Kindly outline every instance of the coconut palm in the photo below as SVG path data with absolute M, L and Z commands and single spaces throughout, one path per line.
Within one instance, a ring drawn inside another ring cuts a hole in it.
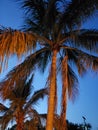
M 57 97 L 57 73 L 61 73 L 62 84 L 61 115 L 62 119 L 61 123 L 62 123 L 62 130 L 67 127 L 63 127 L 65 125 L 66 115 L 67 97 L 67 93 L 71 99 L 73 96 L 71 95 L 76 94 L 78 81 L 77 77 L 75 73 L 76 69 L 77 69 L 80 75 L 83 75 L 86 70 L 90 68 L 97 71 L 98 65 L 98 60 L 97 56 L 94 56 L 92 52 L 98 52 L 98 30 L 94 29 L 86 29 L 81 27 L 86 20 L 90 18 L 95 13 L 98 8 L 98 0 L 88 1 L 90 0 L 69 0 L 71 1 L 65 0 L 23 0 L 21 4 L 25 11 L 26 20 L 25 21 L 26 23 L 22 30 L 24 31 L 1 28 L 0 39 L 2 41 L 0 44 L 0 48 L 2 48 L 2 51 L 0 51 L 1 61 L 1 67 L 3 60 L 5 64 L 11 55 L 16 54 L 19 58 L 23 54 L 25 54 L 31 50 L 36 48 L 36 50 L 27 57 L 23 63 L 16 67 L 10 72 L 8 74 L 6 80 L 1 83 L 2 93 L 0 94 L 6 95 L 7 90 L 14 87 L 14 85 L 18 85 L 21 79 L 26 79 L 31 73 L 33 71 L 38 67 L 44 71 L 49 61 L 50 65 L 49 76 L 47 80 L 47 84 L 49 87 L 49 95 L 48 110 L 47 123 L 46 130 L 53 130 L 53 120 L 56 107 Z M 3 87 L 6 86 L 6 90 L 5 87 Z
M 2 113 L 2 117 L 1 115 L 0 120 L 1 129 L 4 130 L 5 130 L 6 127 L 7 129 L 8 124 L 12 121 L 16 121 L 16 129 L 19 130 L 24 130 L 25 126 L 24 127 L 24 122 L 26 122 L 28 120 L 32 120 L 32 128 L 34 128 L 34 130 L 38 130 L 37 129 L 38 124 L 41 128 L 41 122 L 39 117 L 40 117 L 38 113 L 34 108 L 34 104 L 35 106 L 36 104 L 39 100 L 39 99 L 43 99 L 44 96 L 48 94 L 48 89 L 44 88 L 45 89 L 41 89 L 36 91 L 31 95 L 31 89 L 32 77 L 27 83 L 23 82 L 25 83 L 24 86 L 21 87 L 21 83 L 20 82 L 20 86 L 17 87 L 13 90 L 7 93 L 10 93 L 7 95 L 10 102 L 9 107 L 6 106 L 1 103 L 0 104 L 0 113 Z M 28 126 L 28 130 L 32 130 L 29 128 L 31 128 L 29 124 Z

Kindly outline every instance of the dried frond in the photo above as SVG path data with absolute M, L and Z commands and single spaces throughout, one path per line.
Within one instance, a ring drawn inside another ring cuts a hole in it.
M 34 47 L 36 44 L 37 39 L 35 35 L 33 33 L 27 32 L 22 32 L 18 30 L 13 30 L 9 28 L 4 28 L 0 29 L 0 49 L 1 47 L 0 52 L 0 65 L 3 65 L 2 64 L 2 62 L 6 61 L 4 62 L 8 61 L 9 57 L 15 54 L 16 54 L 18 58 L 29 52 L 33 49 L 34 49 Z M 3 67 L 1 66 L 0 67 Z

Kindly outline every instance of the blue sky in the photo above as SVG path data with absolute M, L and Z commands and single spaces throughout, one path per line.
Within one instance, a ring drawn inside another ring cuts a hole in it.
M 83 116 L 87 117 L 86 118 L 87 123 L 91 123 L 92 127 L 93 126 L 92 130 L 98 130 L 98 74 L 89 72 L 85 76 L 81 78 L 79 76 L 79 94 L 76 99 L 74 103 L 73 104 L 70 100 L 68 103 L 67 112 L 67 119 L 72 122 L 75 123 L 83 123 L 82 115 Z M 15 0 L 0 0 L 0 25 L 7 26 L 5 27 L 10 27 L 15 29 L 19 29 L 23 23 L 23 13 L 20 8 L 18 4 L 15 3 Z M 97 28 L 98 30 L 98 14 L 89 21 L 82 26 L 84 27 L 89 28 Z M 41 74 L 37 74 L 37 78 L 35 78 L 35 80 L 34 84 L 37 86 L 43 87 L 44 86 L 45 76 L 47 75 L 42 76 Z M 43 102 L 42 100 L 41 103 L 35 108 L 37 108 L 39 112 L 43 113 L 46 112 L 47 108 L 46 104 L 46 98 Z M 12 59 L 9 64 L 9 68 L 12 68 L 13 60 L 15 60 L 16 59 Z M 0 76 L 1 79 L 3 75 L 3 72 Z M 5 73 L 7 72 L 6 70 Z

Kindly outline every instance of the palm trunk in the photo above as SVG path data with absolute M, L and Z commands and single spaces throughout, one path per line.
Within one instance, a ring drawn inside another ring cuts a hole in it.
M 24 120 L 24 114 L 22 112 L 22 108 L 20 112 L 20 110 L 18 111 L 17 112 L 16 117 L 17 127 L 16 125 L 16 130 L 23 130 Z
M 52 62 L 51 67 L 51 72 L 50 83 L 50 87 L 49 85 L 50 89 L 49 94 L 48 109 L 47 119 L 46 126 L 46 130 L 53 130 L 53 122 L 54 118 L 55 104 L 55 99 L 56 95 L 55 97 L 56 91 L 56 61 L 57 51 L 55 50 L 53 50 Z
M 66 116 L 67 102 L 67 96 L 68 82 L 68 56 L 67 56 L 63 59 L 62 64 L 62 83 L 63 81 L 62 90 L 62 103 L 61 116 L 61 125 L 60 130 L 67 130 Z

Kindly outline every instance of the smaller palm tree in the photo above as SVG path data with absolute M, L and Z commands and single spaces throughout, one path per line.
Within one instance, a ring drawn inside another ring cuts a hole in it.
M 8 127 L 8 125 L 11 121 L 15 121 L 16 123 L 16 129 L 19 130 L 24 130 L 24 122 L 28 121 L 26 120 L 30 120 L 34 121 L 31 123 L 34 124 L 32 127 L 33 130 L 33 127 L 37 127 L 37 125 L 41 126 L 41 124 L 38 112 L 34 109 L 34 105 L 36 104 L 39 99 L 43 99 L 44 96 L 48 94 L 48 89 L 46 88 L 41 89 L 37 91 L 32 94 L 31 91 L 32 93 L 31 89 L 32 85 L 32 78 L 34 76 L 31 76 L 31 77 L 26 83 L 24 80 L 24 86 L 23 86 L 22 87 L 20 82 L 20 86 L 14 88 L 12 91 L 8 92 L 10 94 L 7 94 L 6 98 L 7 100 L 7 96 L 10 102 L 9 107 L 7 107 L 1 103 L 0 104 L 0 113 L 2 113 L 2 117 L 1 115 L 0 120 L 1 129 L 4 130 Z M 30 123 L 29 127 L 31 125 Z M 32 129 L 27 129 L 30 130 Z M 21 84 L 23 85 L 23 83 Z

